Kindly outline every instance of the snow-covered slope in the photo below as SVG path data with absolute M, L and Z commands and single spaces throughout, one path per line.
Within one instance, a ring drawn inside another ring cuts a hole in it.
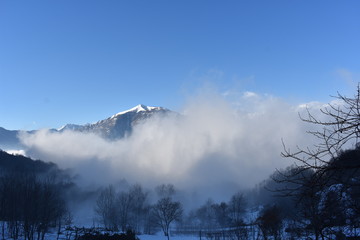
M 142 112 L 146 112 L 155 111 L 166 110 L 165 108 L 157 107 L 153 107 L 147 106 L 140 104 L 128 110 L 120 112 L 112 116 L 111 118 L 114 118 L 121 115 L 131 112 L 137 113 Z
M 139 123 L 156 115 L 163 114 L 167 114 L 171 112 L 170 110 L 160 107 L 153 107 L 142 105 L 137 105 L 135 107 L 125 111 L 120 112 L 106 119 L 99 121 L 95 123 L 83 125 L 78 125 L 70 124 L 66 125 L 57 131 L 77 131 L 98 134 L 103 137 L 110 140 L 118 139 L 131 134 L 133 127 Z

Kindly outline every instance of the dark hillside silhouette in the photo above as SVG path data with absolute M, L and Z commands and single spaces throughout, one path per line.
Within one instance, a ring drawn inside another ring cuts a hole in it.
M 328 169 L 329 169 L 325 175 L 328 179 L 330 182 L 330 180 L 343 184 L 347 186 L 353 186 L 355 185 L 360 186 L 359 182 L 360 176 L 360 146 L 358 146 L 354 149 L 347 150 L 341 152 L 338 157 L 333 159 L 329 162 Z
M 11 173 L 18 173 L 25 172 L 35 174 L 39 174 L 46 173 L 52 171 L 59 171 L 59 170 L 56 164 L 44 162 L 40 160 L 33 160 L 30 158 L 20 155 L 15 155 L 9 154 L 6 152 L 0 150 L 0 174 Z

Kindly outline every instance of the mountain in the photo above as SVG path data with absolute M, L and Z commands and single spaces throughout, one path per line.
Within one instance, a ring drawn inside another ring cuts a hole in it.
M 124 137 L 130 135 L 134 127 L 141 122 L 154 116 L 160 116 L 166 114 L 171 113 L 171 111 L 167 109 L 159 107 L 151 107 L 143 105 L 138 105 L 133 108 L 116 114 L 106 119 L 97 122 L 92 124 L 80 125 L 69 124 L 65 126 L 58 130 L 60 132 L 67 131 L 67 130 L 98 134 L 106 139 L 111 140 L 119 139 Z
M 20 143 L 18 137 L 19 131 L 15 130 L 8 130 L 4 128 L 0 127 L 0 149 L 18 149 L 20 145 Z
M 131 135 L 134 127 L 138 124 L 142 122 L 155 116 L 163 116 L 169 114 L 175 114 L 175 113 L 165 108 L 159 107 L 153 107 L 147 106 L 140 104 L 128 110 L 120 112 L 108 118 L 99 121 L 95 123 L 82 125 L 72 124 L 68 124 L 64 126 L 59 129 L 51 129 L 51 131 L 55 132 L 74 131 L 88 133 L 94 133 L 108 140 L 114 140 L 122 138 Z M 0 149 L 17 149 L 22 148 L 18 135 L 21 132 L 17 130 L 10 131 L 0 127 Z M 29 134 L 36 133 L 36 130 L 28 132 Z

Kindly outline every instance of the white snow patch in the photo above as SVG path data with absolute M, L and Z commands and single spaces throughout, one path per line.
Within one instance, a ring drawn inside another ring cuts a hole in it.
M 62 131 L 64 129 L 66 129 L 64 128 L 68 125 L 63 125 L 63 126 L 57 129 L 57 131 Z
M 13 155 L 21 155 L 26 156 L 26 154 L 25 150 L 6 150 L 7 153 Z
M 116 116 L 122 115 L 129 112 L 133 112 L 138 113 L 143 111 L 148 112 L 146 111 L 159 110 L 162 108 L 160 107 L 155 107 L 147 106 L 140 104 L 128 110 L 120 112 L 112 116 L 111 118 L 118 117 Z

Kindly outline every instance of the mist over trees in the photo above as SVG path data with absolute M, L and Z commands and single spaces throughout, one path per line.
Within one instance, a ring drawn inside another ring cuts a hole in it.
M 96 203 L 95 210 L 99 220 L 105 228 L 115 231 L 120 230 L 124 232 L 129 229 L 131 229 L 137 232 L 148 232 L 147 221 L 150 209 L 150 206 L 148 202 L 148 195 L 139 184 L 132 185 L 128 191 L 116 191 L 114 186 L 110 185 L 101 191 Z
M 207 196 L 203 196 L 205 200 L 200 204 L 185 208 L 184 199 L 188 196 L 171 184 L 162 184 L 150 190 L 145 188 L 140 184 L 113 184 L 98 189 L 84 190 L 72 180 L 76 179 L 67 171 L 61 170 L 53 163 L 47 163 L 22 156 L 11 155 L 0 150 L 0 234 L 3 239 L 11 238 L 15 240 L 45 240 L 48 233 L 54 231 L 58 233 L 58 239 L 62 233 L 66 240 L 81 240 L 80 231 L 73 218 L 82 202 L 89 201 L 92 205 L 87 210 L 94 216 L 93 221 L 88 227 L 98 227 L 109 232 L 128 232 L 133 240 L 135 234 L 155 234 L 160 232 L 169 239 L 176 234 L 189 234 L 208 239 L 322 239 L 344 239 L 348 237 L 359 237 L 360 206 L 360 86 L 355 96 L 350 98 L 339 94 L 335 102 L 320 110 L 322 116 L 316 117 L 309 109 L 306 116 L 300 116 L 303 121 L 312 125 L 321 126 L 309 132 L 318 142 L 315 146 L 296 147 L 294 152 L 284 143 L 283 157 L 295 163 L 284 169 L 279 169 L 252 189 L 235 192 L 228 199 L 217 202 Z M 83 236 L 89 233 L 82 232 Z

